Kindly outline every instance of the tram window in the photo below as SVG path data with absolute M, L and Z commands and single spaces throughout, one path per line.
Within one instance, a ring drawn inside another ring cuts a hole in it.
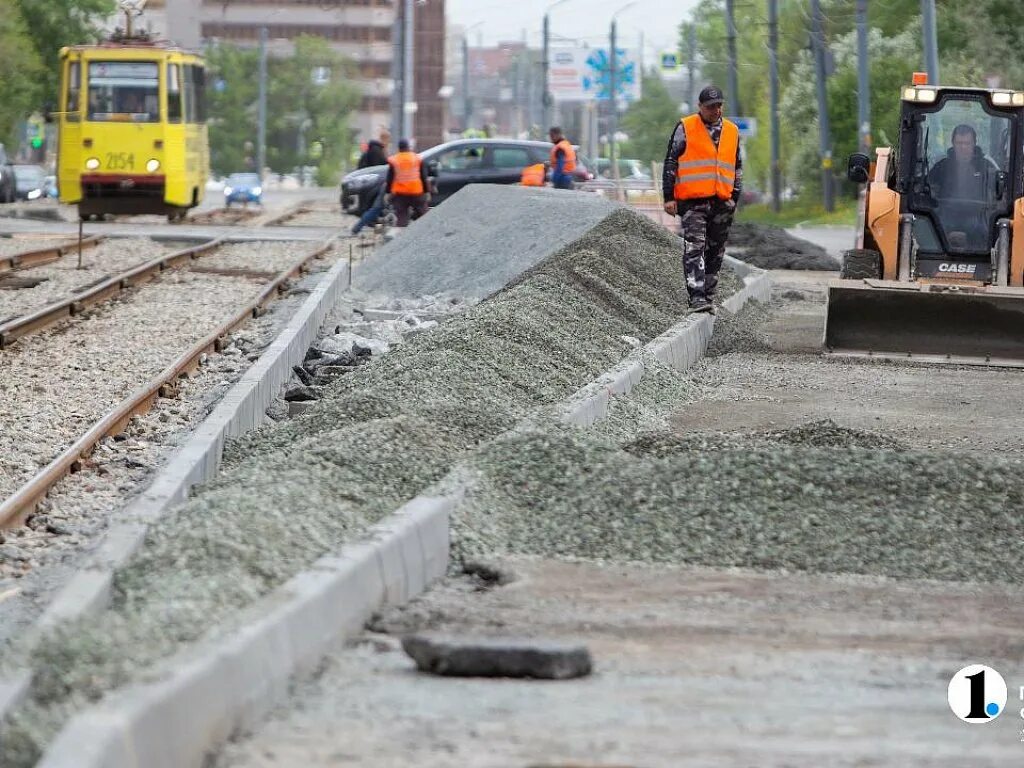
M 77 122 L 79 119 L 80 101 L 80 65 L 78 61 L 68 63 L 67 96 L 66 95 L 65 117 L 68 121 Z
M 154 62 L 140 62 L 119 61 L 115 62 L 90 62 L 88 88 L 88 119 L 95 121 L 114 121 L 155 122 L 159 120 L 158 85 L 158 65 Z
M 180 123 L 183 115 L 182 102 L 181 73 L 181 67 L 177 64 L 168 64 L 167 73 L 168 122 L 175 123 Z
M 194 80 L 195 86 L 194 90 L 196 105 L 196 121 L 200 123 L 205 123 L 207 118 L 206 110 L 205 79 L 205 70 L 199 66 L 194 67 Z

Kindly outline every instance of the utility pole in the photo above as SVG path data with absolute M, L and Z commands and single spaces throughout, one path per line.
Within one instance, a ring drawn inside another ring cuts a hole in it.
M 468 32 L 464 32 L 462 43 L 462 76 L 463 80 L 462 87 L 463 91 L 464 119 L 463 130 L 468 130 L 470 127 L 472 112 L 472 104 L 470 94 L 469 57 Z
M 695 89 L 696 53 L 697 49 L 696 30 L 696 25 L 692 21 L 688 26 L 687 34 L 688 42 L 688 80 L 687 103 L 688 109 L 692 112 L 696 111 L 695 98 Z
M 609 102 L 610 110 L 609 133 L 609 144 L 610 166 L 613 178 L 618 180 L 617 149 L 616 137 L 618 125 L 617 100 L 617 70 L 618 66 L 617 59 L 617 22 L 613 15 L 610 28 Z
M 543 81 L 542 92 L 542 130 L 546 133 L 551 126 L 551 107 L 553 103 L 553 97 L 550 91 L 549 84 L 550 54 L 550 10 L 570 0 L 556 0 L 548 5 L 543 18 L 543 41 L 542 64 L 542 77 Z
M 921 0 L 923 43 L 924 52 L 929 84 L 934 85 L 939 85 L 939 73 L 935 1 L 931 0 Z
M 821 160 L 823 199 L 826 212 L 834 211 L 834 199 L 832 179 L 832 155 L 830 130 L 827 106 L 824 25 L 824 18 L 819 0 L 810 0 L 812 15 L 812 42 L 816 73 L 817 95 L 819 115 L 819 145 Z
M 781 210 L 781 186 L 779 104 L 779 81 L 777 56 L 778 46 L 778 0 L 768 0 L 770 101 L 770 165 L 772 210 L 777 213 Z
M 547 131 L 550 127 L 550 108 L 552 97 L 549 88 L 549 65 L 550 29 L 549 13 L 545 12 L 543 19 L 543 42 L 542 65 L 542 79 L 543 83 L 542 94 L 542 130 Z
M 391 68 L 393 87 L 391 95 L 391 120 L 390 131 L 396 141 L 402 129 L 403 104 L 405 100 L 403 55 L 404 46 L 403 39 L 404 33 L 403 18 L 396 5 L 396 12 L 392 32 L 392 55 Z M 387 148 L 389 152 L 392 148 Z
M 412 106 L 415 101 L 414 80 L 414 0 L 404 0 L 403 32 L 403 94 L 402 117 L 402 136 L 408 140 L 413 141 L 413 117 Z
M 726 96 L 726 113 L 732 116 L 739 116 L 741 111 L 738 86 L 737 56 L 736 43 L 737 32 L 736 31 L 734 11 L 734 0 L 726 0 L 726 18 L 729 68 L 728 73 L 729 81 Z
M 868 46 L 867 0 L 856 0 L 856 16 L 858 59 L 858 125 L 859 147 L 861 152 L 869 153 L 871 146 L 870 111 L 870 90 Z
M 267 108 L 267 49 L 268 31 L 266 27 L 261 27 L 259 35 L 258 93 L 257 118 L 257 172 L 262 182 L 265 164 Z

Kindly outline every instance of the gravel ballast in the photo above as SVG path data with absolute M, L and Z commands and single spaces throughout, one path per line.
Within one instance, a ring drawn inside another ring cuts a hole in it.
M 114 239 L 109 237 L 96 246 L 83 251 L 82 268 L 78 268 L 78 255 L 76 251 L 67 254 L 57 261 L 12 273 L 17 278 L 40 278 L 44 281 L 33 287 L 14 290 L 0 290 L 0 321 L 23 315 L 52 303 L 70 298 L 75 293 L 105 278 L 113 276 L 134 266 L 181 249 L 184 245 L 141 238 Z
M 561 247 L 583 235 L 616 208 L 616 204 L 593 195 L 577 194 L 546 188 L 528 188 L 504 185 L 468 185 L 403 231 L 395 229 L 397 238 L 382 248 L 373 261 L 360 269 L 356 279 L 365 290 L 403 296 L 452 293 L 456 295 L 481 298 L 498 289 Z
M 232 612 L 262 596 L 321 554 L 333 550 L 446 474 L 457 458 L 510 427 L 535 408 L 564 399 L 620 359 L 632 346 L 623 335 L 647 341 L 668 328 L 685 309 L 685 291 L 679 278 L 679 240 L 636 213 L 616 210 L 591 232 L 486 301 L 413 338 L 393 352 L 329 385 L 317 405 L 302 416 L 244 437 L 227 453 L 221 477 L 151 532 L 142 553 L 117 576 L 114 605 L 104 614 L 63 631 L 31 655 L 36 677 L 32 698 L 0 754 L 13 765 L 29 765 L 61 721 L 84 703 L 149 671 L 157 660 L 209 630 L 212 615 L 229 625 Z M 465 257 L 461 269 L 475 275 L 480 265 Z

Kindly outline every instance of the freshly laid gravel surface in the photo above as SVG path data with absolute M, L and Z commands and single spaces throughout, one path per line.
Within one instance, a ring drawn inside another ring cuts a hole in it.
M 783 229 L 775 226 L 737 221 L 732 226 L 729 236 L 729 246 L 743 249 L 744 253 L 736 253 L 737 257 L 755 266 L 766 269 L 829 270 L 838 270 L 840 265 L 824 248 L 791 235 Z
M 624 209 L 613 212 L 593 231 L 488 300 L 413 338 L 391 353 L 327 386 L 319 403 L 304 415 L 239 439 L 227 453 L 221 477 L 153 529 L 141 554 L 117 575 L 115 602 L 109 611 L 61 633 L 30 655 L 37 676 L 30 705 L 23 709 L 0 754 L 12 766 L 30 765 L 61 722 L 84 703 L 151 670 L 158 660 L 211 629 L 211 616 L 229 625 L 236 610 L 263 595 L 322 554 L 336 548 L 446 474 L 458 458 L 510 427 L 535 408 L 560 401 L 620 359 L 632 347 L 622 336 L 649 340 L 670 326 L 685 309 L 685 293 L 679 278 L 679 239 L 635 213 Z M 466 257 L 460 269 L 472 275 L 479 267 Z
M 528 188 L 500 185 L 469 185 L 402 231 L 397 231 L 396 239 L 384 246 L 373 260 L 359 271 L 357 278 L 363 289 L 401 296 L 452 293 L 457 295 L 483 297 L 500 288 L 559 248 L 581 236 L 616 208 L 616 204 L 595 196 L 545 188 Z
M 231 311 L 258 290 L 248 280 L 175 271 L 95 310 L 91 316 L 24 339 L 12 347 L 0 351 L 0 430 L 0 497 L 6 498 L 76 439 L 100 417 L 231 315 Z
M 994 579 L 1024 583 L 1024 553 L 1009 544 L 1024 536 L 1024 523 L 1018 514 L 1024 495 L 1018 484 L 1022 460 L 860 447 L 885 444 L 860 434 L 844 434 L 832 424 L 816 424 L 794 432 L 744 437 L 703 434 L 680 440 L 650 434 L 626 450 L 599 435 L 561 428 L 508 437 L 484 449 L 471 463 L 480 480 L 477 491 L 459 513 L 452 540 L 460 558 L 516 554 L 615 561 L 662 562 L 974 581 Z
M 69 298 L 77 291 L 132 267 L 178 250 L 186 246 L 180 243 L 170 243 L 143 238 L 113 239 L 108 238 L 96 246 L 83 251 L 83 268 L 79 269 L 77 252 L 66 255 L 58 261 L 14 273 L 18 277 L 45 278 L 45 281 L 33 287 L 14 290 L 0 290 L 0 320 L 17 317 L 55 302 Z

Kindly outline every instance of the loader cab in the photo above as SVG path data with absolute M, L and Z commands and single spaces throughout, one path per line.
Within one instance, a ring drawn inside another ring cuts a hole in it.
M 988 283 L 992 278 L 991 253 L 999 233 L 999 221 L 1012 218 L 1014 200 L 1024 195 L 1024 169 L 1022 165 L 1024 94 L 982 89 L 915 86 L 903 90 L 897 188 L 901 198 L 900 213 L 913 215 L 914 277 L 931 278 L 961 277 Z M 960 275 L 943 274 L 952 268 L 971 273 Z

